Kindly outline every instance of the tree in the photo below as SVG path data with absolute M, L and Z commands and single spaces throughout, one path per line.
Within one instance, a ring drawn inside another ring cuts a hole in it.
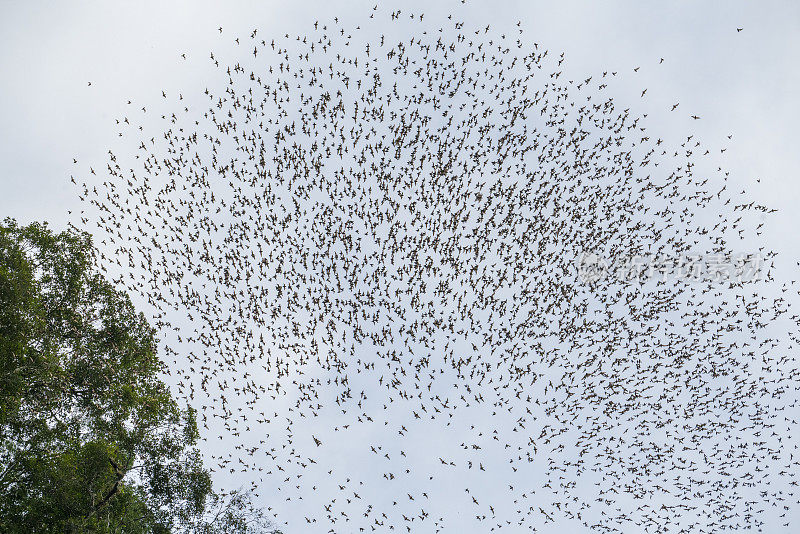
M 193 409 L 181 410 L 159 377 L 163 364 L 156 355 L 155 333 L 142 314 L 136 312 L 128 296 L 112 287 L 97 271 L 95 254 L 89 234 L 73 232 L 54 233 L 40 223 L 21 227 L 8 218 L 0 227 L 0 531 L 12 533 L 49 532 L 123 532 L 127 533 L 212 532 L 227 521 L 231 532 L 267 531 L 270 525 L 245 493 L 234 494 L 227 501 L 213 492 L 209 472 L 204 469 L 197 446 L 198 430 Z M 220 511 L 220 502 L 243 501 Z

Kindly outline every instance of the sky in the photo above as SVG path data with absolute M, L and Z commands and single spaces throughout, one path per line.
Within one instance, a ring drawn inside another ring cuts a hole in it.
M 794 278 L 800 256 L 800 213 L 796 208 L 800 200 L 798 136 L 800 69 L 800 4 L 791 1 L 565 2 L 402 2 L 396 8 L 425 12 L 435 22 L 456 8 L 464 21 L 511 32 L 519 20 L 528 37 L 556 54 L 565 52 L 567 76 L 590 76 L 605 70 L 619 72 L 613 95 L 637 113 L 648 113 L 650 129 L 669 142 L 679 142 L 689 131 L 709 146 L 726 150 L 715 156 L 739 189 L 746 189 L 749 198 L 779 210 L 766 224 L 760 241 L 751 244 L 780 252 L 777 277 Z M 236 55 L 232 40 L 257 28 L 260 36 L 303 33 L 312 23 L 337 17 L 357 24 L 372 8 L 372 2 L 85 2 L 59 3 L 1 1 L 0 10 L 0 104 L 4 121 L 0 134 L 0 214 L 25 222 L 43 219 L 62 229 L 83 208 L 68 178 L 94 161 L 101 170 L 109 147 L 125 150 L 115 119 L 127 115 L 130 101 L 159 110 L 162 92 L 193 97 L 214 81 L 207 68 L 209 52 Z M 409 433 L 405 453 L 422 465 L 432 451 L 468 439 L 452 430 L 462 426 L 432 427 L 408 419 Z M 366 479 L 380 467 L 373 459 L 351 454 L 349 442 L 331 439 L 323 461 Z M 261 494 L 279 513 L 276 522 L 288 521 L 285 532 L 304 532 L 305 504 L 279 502 L 291 488 L 268 487 Z M 459 518 L 460 498 L 441 498 L 440 515 L 449 517 L 451 528 L 470 528 L 466 518 Z M 578 524 L 541 525 L 539 532 L 581 531 Z M 392 444 L 388 437 L 358 429 L 361 440 Z M 440 494 L 463 481 L 445 478 L 437 482 Z M 207 443 L 207 453 L 218 454 L 220 445 Z M 300 428 L 297 433 L 318 435 L 313 427 Z M 392 500 L 392 494 L 372 496 L 375 501 Z M 420 483 L 408 482 L 409 492 L 420 488 Z M 238 481 L 229 477 L 220 482 L 235 486 Z M 380 4 L 385 11 L 395 9 L 391 2 Z M 469 413 L 481 421 L 492 415 Z M 680 103 L 677 113 L 668 111 L 676 103 Z M 367 31 L 382 32 L 378 25 Z
M 45 218 L 63 228 L 70 208 L 78 205 L 67 183 L 72 157 L 97 154 L 114 131 L 112 118 L 124 111 L 127 100 L 155 99 L 163 89 L 202 84 L 202 68 L 179 61 L 181 53 L 200 56 L 218 43 L 216 29 L 221 25 L 233 36 L 257 27 L 264 33 L 302 28 L 311 18 L 362 13 L 370 8 L 369 2 L 118 2 L 74 2 L 57 4 L 3 1 L 2 5 L 0 63 L 5 74 L 0 81 L 5 123 L 0 141 L 3 188 L 0 210 L 23 221 Z M 736 177 L 749 184 L 758 176 L 762 183 L 752 191 L 783 212 L 774 222 L 778 235 L 785 235 L 798 221 L 789 219 L 798 200 L 796 133 L 800 110 L 795 100 L 800 74 L 794 66 L 800 62 L 800 36 L 797 31 L 800 7 L 793 1 L 639 2 L 531 2 L 472 2 L 464 6 L 466 16 L 509 25 L 522 20 L 529 34 L 552 50 L 566 51 L 569 68 L 588 72 L 599 66 L 624 72 L 640 65 L 638 76 L 625 77 L 632 94 L 649 86 L 647 101 L 641 107 L 659 115 L 659 129 L 668 132 L 699 127 L 709 140 L 734 135 L 725 161 Z M 689 124 L 689 113 L 673 115 L 660 112 L 674 101 L 702 117 L 701 124 Z M 448 3 L 418 3 L 431 13 L 446 11 Z

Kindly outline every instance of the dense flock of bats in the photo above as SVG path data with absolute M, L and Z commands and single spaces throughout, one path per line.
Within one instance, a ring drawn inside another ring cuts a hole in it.
M 523 34 L 520 22 L 506 32 L 445 17 L 374 7 L 354 25 L 338 19 L 314 21 L 303 35 L 217 35 L 228 47 L 210 55 L 209 85 L 159 97 L 118 119 L 122 150 L 108 151 L 108 162 L 80 167 L 77 189 L 85 205 L 81 226 L 93 231 L 107 275 L 141 301 L 164 339 L 167 379 L 179 396 L 196 408 L 212 471 L 229 485 L 251 484 L 287 532 L 575 532 L 719 532 L 730 529 L 788 530 L 798 503 L 796 325 L 789 299 L 797 289 L 773 277 L 774 253 L 762 249 L 763 275 L 753 279 L 580 278 L 575 259 L 589 252 L 616 263 L 635 256 L 729 255 L 755 243 L 770 209 L 747 199 L 715 160 L 725 148 L 708 148 L 693 135 L 668 143 L 608 92 L 613 80 L 638 74 L 607 71 L 576 78 L 563 74 L 564 55 L 550 52 Z M 682 113 L 678 103 L 663 111 Z

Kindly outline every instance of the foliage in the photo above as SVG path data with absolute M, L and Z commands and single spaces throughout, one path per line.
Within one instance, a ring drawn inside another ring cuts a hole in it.
M 0 225 L 0 531 L 12 533 L 49 532 L 94 532 L 161 533 L 181 531 L 202 532 L 246 532 L 258 523 L 265 532 L 269 525 L 249 501 L 249 493 L 234 493 L 228 501 L 215 494 L 197 448 L 198 430 L 192 409 L 181 410 L 159 377 L 163 365 L 156 355 L 155 332 L 135 309 L 127 295 L 114 289 L 98 272 L 90 236 L 73 232 L 55 234 L 41 223 L 20 227 L 11 219 Z M 224 510 L 216 510 L 222 502 L 234 502 Z

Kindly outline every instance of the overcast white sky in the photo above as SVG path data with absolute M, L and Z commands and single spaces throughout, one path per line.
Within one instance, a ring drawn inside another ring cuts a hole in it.
M 456 5 L 464 20 L 509 29 L 521 20 L 526 36 L 555 53 L 566 52 L 565 70 L 577 76 L 607 70 L 619 71 L 617 93 L 636 112 L 649 113 L 649 127 L 667 140 L 678 140 L 691 131 L 709 147 L 728 148 L 719 161 L 753 200 L 780 209 L 763 233 L 764 245 L 781 253 L 780 272 L 786 278 L 796 277 L 795 261 L 800 260 L 800 176 L 800 137 L 797 130 L 800 118 L 800 2 L 794 1 L 536 1 L 469 1 L 463 7 L 460 2 L 396 2 L 398 8 L 442 16 Z M 202 90 L 206 83 L 208 51 L 230 47 L 230 40 L 258 28 L 260 35 L 304 32 L 315 19 L 362 19 L 374 1 L 213 2 L 209 1 L 68 2 L 0 1 L 0 215 L 15 217 L 21 222 L 44 220 L 65 228 L 69 212 L 83 209 L 68 181 L 74 171 L 73 160 L 102 162 L 108 147 L 118 142 L 114 118 L 124 116 L 128 101 L 157 106 L 163 89 L 169 93 Z M 671 105 L 680 101 L 679 112 L 668 112 Z M 304 532 L 300 523 L 286 532 Z M 384 9 L 393 9 L 393 2 L 380 2 Z M 647 98 L 638 96 L 647 87 Z M 703 118 L 692 122 L 692 113 Z
M 73 157 L 87 158 L 104 150 L 109 136 L 116 135 L 112 118 L 124 113 L 126 100 L 143 101 L 155 99 L 163 88 L 183 88 L 202 83 L 202 69 L 179 60 L 181 52 L 202 57 L 219 44 L 217 28 L 223 25 L 228 35 L 243 34 L 258 26 L 264 34 L 303 29 L 310 19 L 363 14 L 373 3 L 356 1 L 124 2 L 20 2 L 0 1 L 0 85 L 4 126 L 0 132 L 0 211 L 24 221 L 43 218 L 63 227 L 67 210 L 78 205 L 67 184 Z M 567 51 L 567 68 L 590 73 L 599 68 L 620 70 L 633 94 L 648 86 L 648 98 L 640 104 L 658 118 L 660 131 L 701 130 L 709 144 L 733 133 L 726 160 L 733 176 L 745 182 L 759 176 L 762 182 L 751 191 L 785 213 L 774 221 L 783 236 L 799 222 L 791 216 L 800 199 L 797 175 L 800 151 L 796 151 L 800 110 L 797 99 L 800 76 L 800 4 L 792 1 L 563 1 L 471 1 L 463 7 L 465 19 L 486 20 L 508 28 L 519 19 L 526 25 L 527 35 L 555 51 Z M 423 5 L 426 12 L 446 12 L 451 2 L 402 2 L 406 10 Z M 681 102 L 682 113 L 662 113 L 673 102 Z M 701 124 L 690 124 L 689 113 L 702 116 Z M 636 66 L 642 67 L 635 77 L 630 71 Z

